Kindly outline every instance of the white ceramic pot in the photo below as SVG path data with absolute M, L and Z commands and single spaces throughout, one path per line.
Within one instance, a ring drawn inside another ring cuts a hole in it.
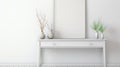
M 54 38 L 54 34 L 52 33 L 50 33 L 47 35 L 48 39 L 53 39 Z
M 40 39 L 44 39 L 45 38 L 45 34 L 43 32 L 40 36 Z

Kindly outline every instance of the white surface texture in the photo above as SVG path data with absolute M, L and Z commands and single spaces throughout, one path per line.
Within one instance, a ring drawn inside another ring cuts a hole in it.
M 43 64 L 42 67 L 103 67 L 103 65 L 99 64 Z M 37 67 L 37 65 L 35 64 L 0 64 L 0 67 Z M 120 65 L 118 64 L 108 64 L 107 67 L 119 67 Z
M 35 0 L 0 0 L 0 43 L 0 63 L 37 63 L 37 49 L 39 48 L 37 43 L 39 40 L 39 24 L 37 19 L 35 19 L 35 12 L 34 7 L 42 7 L 40 8 L 46 11 L 42 11 L 42 14 L 47 13 L 50 17 L 52 19 L 48 20 L 52 22 L 53 20 L 51 17 L 53 15 L 52 12 L 53 11 L 51 6 L 49 5 L 53 4 L 51 2 L 51 0 L 37 0 L 36 2 L 38 3 L 37 6 L 33 6 L 37 4 L 34 4 Z M 94 32 L 91 28 L 91 25 L 93 21 L 99 18 L 102 19 L 103 22 L 106 26 L 105 37 L 107 40 L 107 63 L 110 64 L 120 64 L 120 40 L 120 18 L 120 0 L 87 0 L 87 21 L 86 27 L 88 38 L 94 38 Z M 72 58 L 72 61 L 78 62 L 85 63 L 102 63 L 101 56 L 101 49 L 83 49 L 67 50 L 67 52 L 64 48 L 61 52 L 61 50 L 53 49 L 55 50 L 47 49 L 49 50 L 44 50 L 47 55 L 44 57 L 47 57 L 46 60 L 50 58 L 56 58 L 56 60 L 67 62 L 70 61 L 65 59 L 68 58 Z M 52 4 L 49 4 L 47 3 L 51 3 Z M 64 59 L 60 59 L 63 58 L 64 56 Z M 38 6 L 41 5 L 43 6 Z M 56 50 L 55 52 L 53 51 Z M 72 57 L 71 55 L 72 53 Z
M 91 26 L 94 20 L 100 19 L 106 27 L 106 29 L 104 33 L 105 35 L 106 40 L 107 38 L 107 63 L 112 64 L 120 64 L 120 60 L 119 56 L 120 58 L 120 52 L 119 54 L 120 50 L 120 29 L 119 31 L 120 27 L 119 25 L 120 25 L 119 21 L 120 23 L 120 0 L 87 0 L 87 22 L 88 30 L 87 28 L 88 33 L 86 34 L 88 34 L 88 38 L 94 38 L 94 32 L 91 28 Z
M 103 62 L 102 65 L 105 67 L 106 67 L 106 49 L 105 40 L 87 40 L 89 39 L 85 40 L 79 40 L 81 39 L 77 40 L 68 40 L 70 39 L 66 40 L 68 39 L 62 40 L 53 40 L 55 39 L 48 41 L 44 40 L 46 41 L 42 40 L 40 43 L 40 51 L 41 49 L 40 54 L 40 59 L 41 57 L 39 64 L 40 62 L 41 67 L 43 64 L 46 64 L 46 61 L 44 61 L 46 55 L 42 55 L 44 54 L 44 51 L 41 50 L 46 49 L 50 49 L 48 48 L 52 49 L 56 49 L 54 48 L 59 49 L 67 49 L 65 50 L 72 48 L 72 50 L 76 48 L 80 49 L 83 48 L 83 49 L 90 48 L 92 49 L 97 48 L 97 49 L 100 48 L 102 49 L 102 56 L 101 54 Z M 69 64 L 67 65 L 71 64 L 71 62 L 70 62 L 71 60 L 73 65 L 73 62 L 74 64 L 78 64 L 80 62 L 75 63 L 75 61 L 72 61 L 72 59 L 74 58 L 69 58 L 69 60 L 67 56 L 66 60 L 69 62 L 63 62 L 65 61 L 59 62 L 61 61 L 54 59 L 56 58 L 52 58 L 52 60 L 51 59 L 47 59 L 47 63 L 48 65 L 48 60 L 50 65 L 52 61 L 52 64 L 54 63 L 55 65 L 57 61 L 57 64 Z M 60 56 L 55 56 L 58 57 Z M 61 58 L 62 59 L 65 57 Z M 53 57 L 55 57 L 54 55 Z
M 56 40 L 52 39 L 54 40 L 47 41 L 45 40 L 44 42 L 44 40 L 40 42 L 40 47 L 43 48 L 103 48 L 105 44 L 105 41 L 103 40 L 83 40 L 79 39 L 73 40 L 75 39 L 71 40 L 73 39 L 69 40 L 70 39 L 66 40 L 68 39 L 60 40 L 62 39 Z
M 47 22 L 53 22 L 52 18 L 53 13 L 52 8 L 53 8 L 53 4 L 52 0 L 0 0 L 0 32 L 0 63 L 31 63 L 36 64 L 38 59 L 37 56 L 38 56 L 37 51 L 39 47 L 37 46 L 40 44 L 38 44 L 40 33 L 40 26 L 38 21 L 36 17 L 36 7 L 39 13 L 39 14 L 46 15 L 48 19 Z
M 54 23 L 55 27 L 55 38 L 59 38 L 57 39 L 62 38 L 85 38 L 85 0 L 55 0 L 55 25 Z

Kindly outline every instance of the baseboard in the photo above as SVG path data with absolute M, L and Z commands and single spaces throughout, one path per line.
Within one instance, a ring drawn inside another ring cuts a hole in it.
M 96 64 L 43 64 L 42 67 L 104 67 L 102 65 Z
M 0 64 L 0 67 L 37 67 L 37 65 L 35 64 Z
M 103 67 L 103 65 L 97 64 L 43 64 L 43 65 L 39 67 Z M 0 67 L 38 67 L 38 65 L 34 64 L 0 64 Z M 120 64 L 107 64 L 107 67 L 120 67 Z

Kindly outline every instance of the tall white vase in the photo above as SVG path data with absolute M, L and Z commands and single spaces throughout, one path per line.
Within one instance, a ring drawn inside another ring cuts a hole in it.
M 98 39 L 99 39 L 99 34 L 96 30 L 95 34 L 95 38 Z
M 100 33 L 100 39 L 104 39 L 104 34 L 102 33 Z

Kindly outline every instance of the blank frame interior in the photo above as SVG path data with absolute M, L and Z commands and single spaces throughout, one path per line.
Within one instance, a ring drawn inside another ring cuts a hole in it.
M 85 38 L 85 0 L 53 0 L 55 1 L 54 5 L 55 9 L 55 38 Z

